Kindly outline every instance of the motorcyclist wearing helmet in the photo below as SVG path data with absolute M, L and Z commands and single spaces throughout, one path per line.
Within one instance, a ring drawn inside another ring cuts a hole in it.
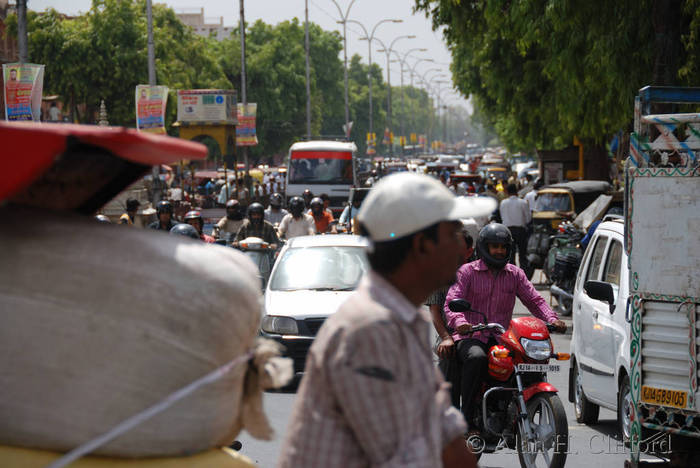
M 151 223 L 147 226 L 151 229 L 167 231 L 169 232 L 177 223 L 173 222 L 172 217 L 173 211 L 173 207 L 170 201 L 164 200 L 158 203 L 156 208 L 157 212 L 158 220 Z
M 244 213 L 244 209 L 241 205 L 238 200 L 233 199 L 226 202 L 226 216 L 220 219 L 214 227 L 213 235 L 217 238 L 221 239 L 232 240 L 235 236 L 245 220 Z
M 195 210 L 187 212 L 184 218 L 185 223 L 189 224 L 195 228 L 201 240 L 207 243 L 214 243 L 215 241 L 214 237 L 208 235 L 203 233 L 204 221 L 200 212 Z
M 233 245 L 236 246 L 241 241 L 249 237 L 257 237 L 268 243 L 272 249 L 276 249 L 279 244 L 279 239 L 275 230 L 274 226 L 270 223 L 264 220 L 264 208 L 262 204 L 255 202 L 248 207 L 248 219 L 246 219 L 236 235 Z
M 472 324 L 482 323 L 485 318 L 473 312 L 451 312 L 447 306 L 452 299 L 464 299 L 471 303 L 472 309 L 484 313 L 488 323 L 497 322 L 507 329 L 511 321 L 516 296 L 534 316 L 554 325 L 559 331 L 564 331 L 566 326 L 529 281 L 522 269 L 508 262 L 514 246 L 511 234 L 506 226 L 496 223 L 491 223 L 482 228 L 477 239 L 476 248 L 479 260 L 461 266 L 457 273 L 457 280 L 450 288 L 447 294 L 444 309 L 448 327 L 453 329 L 452 337 L 456 345 L 457 356 L 461 365 L 462 384 L 461 382 L 462 411 L 468 424 L 473 424 L 474 401 L 486 371 L 487 365 L 487 349 L 497 343 L 491 331 L 485 331 L 469 334 Z
M 180 223 L 173 226 L 169 232 L 171 234 L 180 235 L 188 237 L 199 240 L 200 236 L 196 228 L 189 224 L 184 223 Z
M 311 215 L 314 220 L 316 232 L 321 233 L 331 232 L 332 233 L 337 233 L 333 216 L 325 210 L 323 201 L 320 197 L 316 197 L 311 200 L 310 205 Z
M 303 199 L 299 197 L 293 197 L 290 201 L 289 205 L 290 213 L 283 218 L 278 229 L 280 237 L 285 237 L 288 239 L 295 237 L 315 234 L 315 223 L 313 218 L 309 215 L 304 213 L 305 207 Z
M 311 201 L 314 197 L 314 195 L 310 189 L 305 189 L 302 195 L 306 210 L 310 209 L 310 205 Z
M 288 213 L 288 211 L 282 208 L 283 198 L 281 194 L 277 193 L 273 193 L 270 197 L 269 204 L 268 208 L 264 212 L 264 219 L 270 223 L 277 226 Z

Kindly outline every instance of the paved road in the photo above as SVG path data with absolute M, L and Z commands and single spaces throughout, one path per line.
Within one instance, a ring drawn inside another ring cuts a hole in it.
M 601 408 L 599 424 L 590 427 L 576 423 L 572 404 L 568 402 L 568 363 L 563 362 L 561 374 L 550 374 L 550 380 L 560 391 L 560 395 L 565 407 L 569 424 L 570 444 L 570 453 L 567 458 L 566 466 L 576 468 L 590 468 L 594 464 L 596 468 L 622 467 L 628 453 L 617 437 L 615 413 Z M 243 433 L 239 438 L 243 445 L 241 451 L 262 467 L 274 467 L 287 426 L 296 394 L 292 393 L 267 393 L 264 400 L 265 410 L 275 430 L 275 438 L 271 441 L 258 441 Z M 520 467 L 517 454 L 511 450 L 485 455 L 480 460 L 481 467 Z M 565 335 L 553 335 L 554 350 L 569 352 L 570 331 Z M 528 314 L 527 310 L 517 301 L 515 315 Z M 544 297 L 549 300 L 548 291 L 541 291 Z M 570 327 L 570 318 L 564 317 Z

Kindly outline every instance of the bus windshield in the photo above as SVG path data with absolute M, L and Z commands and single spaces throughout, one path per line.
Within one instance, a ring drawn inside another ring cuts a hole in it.
M 333 153 L 326 153 L 330 157 L 325 158 L 319 157 L 304 157 L 303 153 L 292 154 L 289 166 L 288 184 L 343 184 L 351 185 L 354 183 L 353 176 L 353 167 L 351 158 L 344 158 L 345 153 L 336 153 L 343 158 L 334 157 Z

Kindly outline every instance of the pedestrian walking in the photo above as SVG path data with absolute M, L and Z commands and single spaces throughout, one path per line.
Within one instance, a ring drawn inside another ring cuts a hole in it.
M 516 184 L 509 184 L 506 190 L 509 197 L 500 202 L 500 214 L 502 222 L 509 230 L 513 238 L 518 251 L 519 265 L 522 270 L 527 269 L 527 251 L 528 225 L 531 220 L 531 211 L 528 202 L 522 199 L 518 198 Z M 516 248 L 511 250 L 509 262 L 515 265 L 515 254 Z

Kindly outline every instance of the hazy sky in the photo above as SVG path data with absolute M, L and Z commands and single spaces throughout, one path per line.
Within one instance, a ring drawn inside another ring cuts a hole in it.
M 406 61 L 422 75 L 432 68 L 439 68 L 441 71 L 432 71 L 427 78 L 445 73 L 448 83 L 442 84 L 442 88 L 451 87 L 449 65 L 451 58 L 440 32 L 432 30 L 430 21 L 421 13 L 412 13 L 413 0 L 355 0 L 350 9 L 348 19 L 361 22 L 371 34 L 373 26 L 383 19 L 402 19 L 403 23 L 384 23 L 377 28 L 375 36 L 388 45 L 396 37 L 404 35 L 415 35 L 416 39 L 400 39 L 393 48 L 403 55 L 414 47 L 427 48 L 426 52 L 417 51 L 410 54 Z M 296 17 L 304 21 L 304 0 L 248 0 L 245 4 L 246 22 L 252 22 L 258 19 L 273 24 Z M 197 11 L 203 7 L 205 17 L 211 22 L 217 22 L 221 16 L 225 26 L 237 26 L 239 19 L 239 0 L 154 0 L 154 3 L 165 3 L 177 12 L 182 10 Z M 342 25 L 336 23 L 341 17 L 333 0 L 308 0 L 310 21 L 319 24 L 325 29 L 342 31 Z M 73 14 L 89 11 L 91 0 L 28 0 L 28 7 L 39 12 L 51 6 L 62 13 Z M 364 34 L 360 25 L 348 23 L 348 58 L 356 53 L 362 55 L 366 64 L 368 56 L 367 42 L 359 40 Z M 382 47 L 374 40 L 372 55 L 372 60 L 381 66 L 386 76 L 386 54 L 377 52 Z M 391 71 L 392 85 L 399 85 L 400 73 L 399 63 L 393 63 Z M 344 15 L 352 0 L 336 0 Z M 415 65 L 419 58 L 430 58 L 435 62 L 423 61 Z M 405 72 L 404 79 L 407 85 L 411 76 Z

